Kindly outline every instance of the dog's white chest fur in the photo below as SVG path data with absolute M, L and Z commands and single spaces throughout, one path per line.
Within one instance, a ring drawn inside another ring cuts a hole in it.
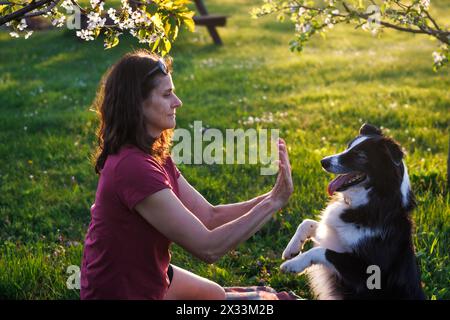
M 323 212 L 322 217 L 319 223 L 314 240 L 322 247 L 338 252 L 350 252 L 355 245 L 364 238 L 374 235 L 374 231 L 368 228 L 364 228 L 354 224 L 345 222 L 340 217 L 345 210 L 350 208 L 350 204 L 346 203 L 343 195 L 340 195 L 338 199 L 329 204 Z M 357 204 L 359 205 L 364 204 L 364 200 Z
M 340 194 L 338 198 L 327 206 L 323 212 L 314 237 L 315 242 L 321 247 L 329 249 L 338 252 L 351 252 L 353 247 L 365 238 L 375 235 L 374 230 L 361 227 L 351 223 L 344 222 L 340 217 L 344 210 L 349 209 L 352 204 L 358 206 L 366 203 L 366 197 L 358 197 L 358 202 L 353 201 L 351 205 L 344 199 L 344 195 Z M 320 299 L 341 299 L 332 289 L 332 283 L 330 282 L 334 272 L 323 265 L 313 265 L 308 271 L 310 284 L 316 296 Z

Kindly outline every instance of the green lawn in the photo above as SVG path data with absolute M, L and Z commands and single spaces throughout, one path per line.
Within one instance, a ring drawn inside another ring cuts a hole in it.
M 196 120 L 203 120 L 203 125 L 219 129 L 256 127 L 242 124 L 250 116 L 259 117 L 272 112 L 274 121 L 257 125 L 264 128 L 278 128 L 289 146 L 295 190 L 288 206 L 251 239 L 213 265 L 202 263 L 177 246 L 173 246 L 173 263 L 227 286 L 267 284 L 278 290 L 292 290 L 303 297 L 312 298 L 305 278 L 280 274 L 281 253 L 303 218 L 317 218 L 327 202 L 326 186 L 331 177 L 321 170 L 319 159 L 344 149 L 347 141 L 355 136 L 362 122 L 368 122 L 381 126 L 405 147 L 412 185 L 418 199 L 418 207 L 413 214 L 416 225 L 414 240 L 421 267 L 424 289 L 429 299 L 450 299 L 450 197 L 445 179 L 450 117 L 450 80 L 448 67 L 435 74 L 432 70 L 432 56 L 436 43 L 425 37 L 386 31 L 379 40 L 367 33 L 344 26 L 335 28 L 326 41 L 319 37 L 309 44 L 302 55 L 290 53 L 288 43 L 293 33 L 293 26 L 276 22 L 275 16 L 251 21 L 248 10 L 262 2 L 255 0 L 208 0 L 209 12 L 228 14 L 228 26 L 219 30 L 225 44 L 222 48 L 214 46 L 204 28 L 200 28 L 194 33 L 182 32 L 171 53 L 174 58 L 174 81 L 184 105 L 178 112 L 178 128 L 187 128 Z M 35 34 L 28 40 L 12 40 L 5 31 L 0 33 L 0 298 L 27 299 L 78 299 L 79 291 L 66 289 L 67 270 L 68 265 L 80 265 L 83 239 L 86 232 L 97 183 L 90 157 L 95 145 L 96 115 L 89 109 L 101 76 L 122 54 L 138 46 L 134 39 L 123 39 L 119 47 L 105 52 L 101 41 L 87 43 L 78 41 L 72 33 L 54 30 Z M 184 176 L 213 204 L 244 200 L 270 190 L 275 177 L 259 175 L 259 165 L 179 165 Z M 449 25 L 450 2 L 442 0 L 431 2 L 439 21 Z

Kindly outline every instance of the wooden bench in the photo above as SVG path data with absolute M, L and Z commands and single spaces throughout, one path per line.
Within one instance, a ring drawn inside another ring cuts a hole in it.
M 227 17 L 223 15 L 209 15 L 203 0 L 194 0 L 198 11 L 200 15 L 193 16 L 193 19 L 196 25 L 202 26 L 206 26 L 210 35 L 213 39 L 214 43 L 218 45 L 222 45 L 223 44 L 219 35 L 215 27 L 221 26 L 225 26 Z M 87 28 L 88 22 L 87 15 L 83 14 L 81 16 L 81 28 L 83 29 Z M 113 22 L 109 16 L 107 16 L 107 24 L 113 24 Z M 130 6 L 134 9 L 136 8 L 136 3 L 131 2 Z
M 215 27 L 221 26 L 225 26 L 227 17 L 222 15 L 209 15 L 203 0 L 194 0 L 197 8 L 200 15 L 198 16 L 194 16 L 193 18 L 196 25 L 206 26 L 210 35 L 213 39 L 214 43 L 218 45 L 222 45 L 223 44 L 219 35 Z

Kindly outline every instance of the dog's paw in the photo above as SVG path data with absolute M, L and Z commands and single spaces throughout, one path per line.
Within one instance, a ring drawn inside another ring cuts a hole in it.
M 307 258 L 304 257 L 306 256 L 302 254 L 291 260 L 284 262 L 280 267 L 280 271 L 284 273 L 301 273 L 307 268 L 311 265 L 310 264 Z
M 290 259 L 296 256 L 301 252 L 306 241 L 307 241 L 315 234 L 318 224 L 315 220 L 305 219 L 297 228 L 296 232 L 288 244 L 286 248 L 283 252 L 282 257 L 284 259 Z
M 300 249 L 302 245 L 303 244 L 301 244 L 296 246 L 292 245 L 288 245 L 282 254 L 282 259 L 287 260 L 291 259 L 298 255 L 300 253 Z

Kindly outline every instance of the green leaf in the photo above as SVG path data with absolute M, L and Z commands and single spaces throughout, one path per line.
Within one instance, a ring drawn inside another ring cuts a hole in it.
M 145 38 L 146 34 L 147 34 L 147 30 L 143 29 L 141 29 L 138 31 L 138 35 L 139 39 L 141 39 Z
M 172 35 L 171 36 L 174 41 L 176 39 L 178 35 L 179 27 L 177 26 L 175 26 L 172 32 Z
M 164 26 L 164 31 L 167 36 L 169 36 L 171 31 L 171 25 L 169 21 L 170 20 L 166 20 Z
M 153 2 L 152 2 L 148 5 L 147 9 L 147 13 L 148 12 L 152 15 L 153 15 L 158 11 L 158 7 L 159 8 L 157 3 Z
M 116 34 L 115 36 L 112 36 L 106 39 L 105 40 L 105 50 L 108 49 L 110 49 L 118 45 L 119 43 L 119 38 Z
M 155 13 L 152 18 L 152 20 L 155 25 L 158 29 L 163 29 L 163 25 L 160 14 L 156 13 Z
M 163 49 L 161 51 L 161 55 L 164 56 L 171 50 L 171 45 L 170 41 L 166 38 L 165 37 L 161 40 L 163 40 Z
M 195 24 L 193 19 L 189 17 L 183 16 L 182 19 L 184 24 L 190 32 L 194 32 L 195 30 Z
M 152 52 L 158 51 L 157 50 L 157 49 L 159 45 L 161 38 L 157 38 L 153 43 L 154 44 L 150 44 L 150 48 Z

